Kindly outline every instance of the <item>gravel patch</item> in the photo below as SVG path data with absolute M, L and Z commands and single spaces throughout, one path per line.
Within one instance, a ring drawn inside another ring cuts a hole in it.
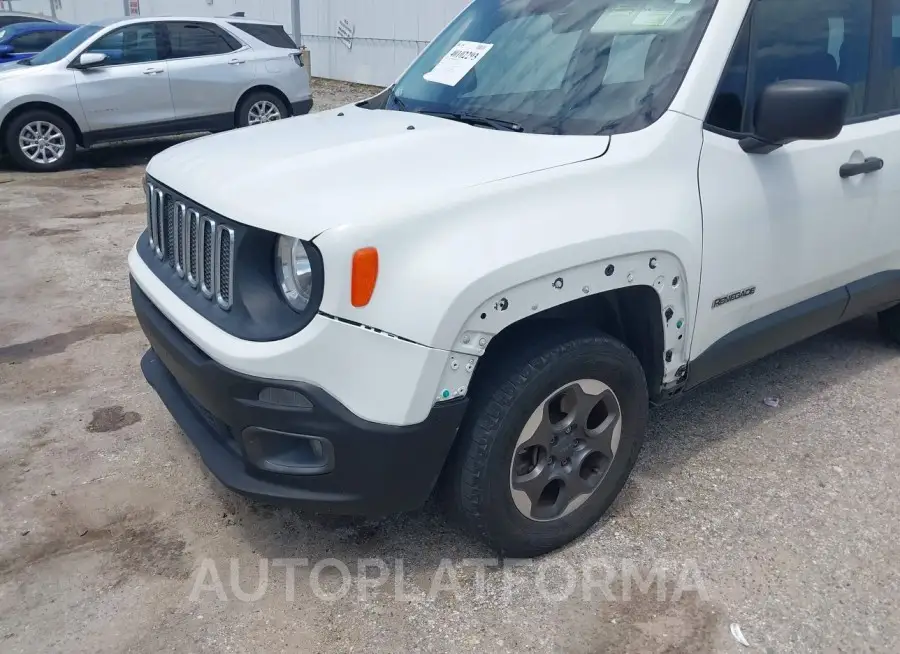
M 321 78 L 313 78 L 312 83 L 314 102 L 314 111 L 326 110 L 342 106 L 346 104 L 356 102 L 376 94 L 383 89 L 377 87 Z

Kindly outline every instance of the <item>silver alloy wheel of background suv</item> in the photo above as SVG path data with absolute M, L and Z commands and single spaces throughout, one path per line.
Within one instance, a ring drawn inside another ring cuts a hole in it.
M 259 100 L 252 105 L 248 112 L 248 124 L 253 125 L 280 120 L 282 116 L 280 109 L 272 102 L 268 100 Z
M 65 136 L 57 126 L 49 122 L 39 120 L 30 122 L 23 126 L 19 133 L 18 140 L 19 146 L 23 154 L 34 163 L 40 165 L 47 165 L 56 163 L 65 155 L 67 144 Z

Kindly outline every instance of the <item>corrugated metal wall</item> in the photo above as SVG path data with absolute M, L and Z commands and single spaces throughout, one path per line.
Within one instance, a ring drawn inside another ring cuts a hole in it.
M 302 43 L 311 49 L 312 69 L 315 76 L 379 85 L 387 85 L 393 82 L 423 48 L 471 0 L 299 0 Z M 355 27 L 351 50 L 338 39 L 338 24 L 344 18 Z

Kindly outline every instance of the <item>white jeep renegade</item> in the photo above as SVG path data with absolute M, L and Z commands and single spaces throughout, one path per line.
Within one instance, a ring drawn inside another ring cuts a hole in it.
M 467 527 L 511 557 L 536 555 L 564 545 L 595 524 L 621 490 L 643 444 L 650 402 L 663 401 L 729 370 L 854 317 L 879 312 L 886 335 L 900 341 L 900 6 L 897 0 L 474 0 L 388 89 L 360 104 L 184 143 L 155 157 L 147 169 L 148 225 L 129 257 L 134 307 L 152 347 L 142 361 L 143 371 L 214 475 L 240 493 L 320 511 L 374 515 L 415 509 L 436 490 Z

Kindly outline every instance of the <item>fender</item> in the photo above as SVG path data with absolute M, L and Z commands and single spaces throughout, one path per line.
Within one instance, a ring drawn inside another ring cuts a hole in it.
M 0 117 L 0 125 L 4 125 L 10 116 L 28 105 L 38 105 L 50 109 L 70 118 L 79 136 L 87 130 L 87 122 L 79 100 L 75 96 L 74 101 L 60 102 L 60 100 L 71 100 L 66 93 L 61 93 L 61 97 L 53 97 L 42 94 L 31 94 L 18 97 L 3 107 L 4 111 Z
M 627 287 L 644 286 L 652 288 L 659 296 L 664 337 L 663 385 L 677 384 L 681 379 L 689 359 L 690 299 L 684 268 L 678 258 L 670 252 L 652 251 L 616 257 L 560 271 L 524 282 L 492 296 L 471 313 L 453 344 L 436 400 L 445 400 L 465 395 L 469 380 L 477 365 L 477 361 L 485 352 L 492 339 L 505 329 L 528 317 L 558 306 L 584 298 Z
M 659 297 L 665 330 L 664 385 L 674 384 L 688 359 L 700 277 L 702 250 L 702 215 L 696 171 L 702 141 L 700 121 L 672 112 L 644 131 L 614 136 L 607 150 L 590 158 L 470 187 L 461 193 L 423 196 L 414 188 L 398 193 L 396 202 L 371 208 L 376 215 L 364 223 L 329 228 L 314 239 L 326 265 L 322 312 L 448 353 L 447 370 L 437 396 L 465 394 L 468 378 L 493 337 L 519 320 L 562 304 L 615 289 L 637 286 L 651 287 Z M 378 280 L 370 304 L 354 308 L 349 302 L 350 264 L 355 249 L 375 246 L 379 252 Z M 559 147 L 573 147 L 580 142 L 562 140 Z

